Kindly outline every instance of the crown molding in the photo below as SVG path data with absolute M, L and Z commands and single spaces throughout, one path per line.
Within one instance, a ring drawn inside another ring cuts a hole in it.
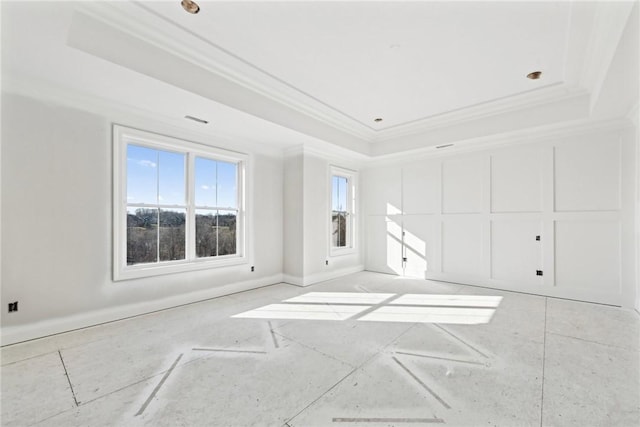
M 622 1 L 618 2 L 596 2 L 593 21 L 586 50 L 586 55 L 579 78 L 579 84 L 591 93 L 590 107 L 591 111 L 596 104 L 614 56 L 632 10 L 637 1 Z
M 289 158 L 299 156 L 311 156 L 323 159 L 333 164 L 343 165 L 356 170 L 360 168 L 364 164 L 372 158 L 370 156 L 354 152 L 330 145 L 321 147 L 316 147 L 305 144 L 301 144 L 296 146 L 290 147 L 283 149 L 283 158 Z
M 267 144 L 262 140 L 253 140 L 244 136 L 241 138 L 214 128 L 209 132 L 204 132 L 195 125 L 179 119 L 118 102 L 114 100 L 90 94 L 44 80 L 6 72 L 2 76 L 2 93 L 13 94 L 68 108 L 76 109 L 103 117 L 108 122 L 118 122 L 127 126 L 148 130 L 152 127 L 152 131 L 194 141 L 205 145 L 243 151 L 248 151 L 272 157 L 281 157 L 282 153 L 281 145 Z
M 548 125 L 528 128 L 502 133 L 456 141 L 449 147 L 442 149 L 438 149 L 434 146 L 405 151 L 399 153 L 387 154 L 372 158 L 366 165 L 367 168 L 421 159 L 445 157 L 491 149 L 540 142 L 560 138 L 572 137 L 600 132 L 623 130 L 630 126 L 629 120 L 621 118 L 607 120 L 595 121 L 588 119 L 575 120 Z
M 373 142 L 385 142 L 400 137 L 418 134 L 439 128 L 467 122 L 470 121 L 541 105 L 564 101 L 583 96 L 588 93 L 585 89 L 564 83 L 558 83 L 547 87 L 478 104 L 472 106 L 426 118 L 407 124 L 379 131 Z
M 559 102 L 586 94 L 587 90 L 573 82 L 558 83 L 530 91 L 481 103 L 387 128 L 376 130 L 368 126 L 256 66 L 158 13 L 140 2 L 132 3 L 141 13 L 131 14 L 132 2 L 82 2 L 75 10 L 83 14 L 200 67 L 211 73 L 243 87 L 270 100 L 290 108 L 319 122 L 370 143 L 385 142 L 404 136 L 417 135 L 431 130 L 492 116 L 537 105 Z M 591 43 L 599 43 L 598 52 L 609 52 L 610 40 L 602 41 L 591 33 Z M 179 31 L 180 37 L 169 37 L 167 30 L 168 25 Z M 600 65 L 601 56 L 595 55 L 589 60 Z M 601 7 L 603 16 L 607 14 L 608 8 Z M 621 15 L 613 13 L 614 19 L 621 19 Z M 600 18 L 605 23 L 608 19 Z
M 126 8 L 132 4 L 128 2 L 82 2 L 75 10 L 162 50 L 168 51 L 173 55 L 205 69 L 210 72 L 274 101 L 293 109 L 325 124 L 357 137 L 370 140 L 376 131 L 282 80 L 272 75 L 215 44 L 201 37 L 187 29 L 157 14 L 139 2 L 133 3 L 140 8 L 141 13 L 134 17 Z M 178 38 L 170 37 L 166 30 L 168 24 L 181 31 L 182 37 Z

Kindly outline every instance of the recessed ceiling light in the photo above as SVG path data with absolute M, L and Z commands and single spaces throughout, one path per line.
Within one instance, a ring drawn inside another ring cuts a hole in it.
M 185 119 L 186 119 L 198 122 L 199 123 L 206 124 L 210 123 L 207 120 L 201 119 L 193 116 L 187 115 L 186 114 Z
M 526 77 L 529 79 L 536 80 L 540 78 L 542 73 L 541 71 L 536 71 L 529 73 Z
M 374 122 L 380 122 L 384 120 L 381 118 L 376 118 L 375 117 Z
M 197 14 L 200 10 L 200 8 L 198 4 L 192 0 L 181 0 L 181 4 L 185 11 L 192 14 Z

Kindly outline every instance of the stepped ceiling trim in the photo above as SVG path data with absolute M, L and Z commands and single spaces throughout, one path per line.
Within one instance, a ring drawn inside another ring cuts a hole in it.
M 398 137 L 423 133 L 435 128 L 461 123 L 532 106 L 552 103 L 583 95 L 590 89 L 570 81 L 544 86 L 540 88 L 442 113 L 377 130 L 314 97 L 289 83 L 273 75 L 181 25 L 168 19 L 143 3 L 135 3 L 140 14 L 135 16 L 131 14 L 131 4 L 118 2 L 97 2 L 79 6 L 80 11 L 108 25 L 190 62 L 204 68 L 211 73 L 242 86 L 275 102 L 293 109 L 326 125 L 371 143 L 390 141 Z M 599 48 L 594 50 L 587 47 L 590 64 L 611 56 L 610 49 Z M 622 11 L 607 14 L 607 19 L 599 19 L 610 24 L 612 20 L 619 22 L 626 17 Z M 601 38 L 589 36 L 589 44 L 607 44 Z M 180 38 L 171 37 L 166 30 L 167 26 L 179 32 Z M 581 77 L 582 83 L 590 81 L 593 89 L 593 77 L 584 76 L 584 72 Z M 608 43 L 616 45 L 617 41 L 614 36 Z M 602 16 L 598 9 L 595 16 Z

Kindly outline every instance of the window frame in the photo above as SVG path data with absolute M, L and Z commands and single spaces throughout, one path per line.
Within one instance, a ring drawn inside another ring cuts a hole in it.
M 356 212 L 358 191 L 357 172 L 352 170 L 332 165 L 330 164 L 328 178 L 329 187 L 328 220 L 328 230 L 327 234 L 329 251 L 329 257 L 341 256 L 355 253 L 357 249 L 357 210 Z M 333 193 L 333 177 L 347 178 L 347 203 L 346 210 L 347 214 L 346 237 L 347 245 L 343 247 L 333 246 L 332 231 L 333 233 L 333 205 L 332 201 Z
M 222 149 L 186 140 L 114 124 L 113 131 L 113 280 L 117 281 L 236 265 L 249 264 L 247 246 L 248 227 L 247 214 L 247 178 L 249 158 L 247 154 Z M 186 196 L 185 241 L 185 260 L 161 261 L 131 265 L 127 265 L 127 178 L 127 148 L 129 144 L 185 155 L 185 192 Z M 237 164 L 237 187 L 236 254 L 200 258 L 196 257 L 195 236 L 196 225 L 195 220 L 195 157 L 223 161 Z

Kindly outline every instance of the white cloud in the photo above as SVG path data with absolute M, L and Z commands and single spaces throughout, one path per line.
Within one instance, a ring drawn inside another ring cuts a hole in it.
M 211 188 L 207 185 L 201 185 L 201 189 L 205 190 L 209 190 Z
M 149 167 L 154 168 L 158 165 L 156 163 L 149 160 L 141 160 L 137 162 L 137 164 L 144 167 Z

